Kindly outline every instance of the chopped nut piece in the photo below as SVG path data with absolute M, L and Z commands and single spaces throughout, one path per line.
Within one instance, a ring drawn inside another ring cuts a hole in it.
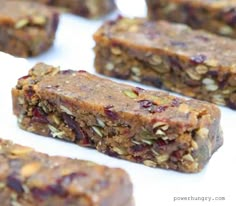
M 202 65 L 198 65 L 196 68 L 197 73 L 202 74 L 203 74 L 207 73 L 208 69 L 207 66 Z
M 215 83 L 216 82 L 212 79 L 206 78 L 202 80 L 203 84 L 208 85 L 214 85 Z
M 111 63 L 107 63 L 105 66 L 105 68 L 109 71 L 110 71 L 114 69 L 114 65 Z
M 209 129 L 205 128 L 201 128 L 197 131 L 197 135 L 198 135 L 202 138 L 204 139 L 208 137 L 209 131 Z
M 161 163 L 165 162 L 169 159 L 169 155 L 168 154 L 164 154 L 162 155 L 156 156 L 156 161 L 157 159 L 158 164 L 163 164 Z
M 17 156 L 20 155 L 25 155 L 33 151 L 34 150 L 30 148 L 18 147 L 20 148 L 15 147 L 17 148 L 13 148 L 13 150 L 11 150 L 11 152 L 12 154 Z
M 191 79 L 196 80 L 200 80 L 201 79 L 201 75 L 200 75 L 196 72 L 192 70 L 188 69 L 186 72 Z
M 150 62 L 149 60 L 150 64 L 155 65 L 159 65 L 163 62 L 162 61 L 161 57 L 157 55 L 153 55 L 150 60 Z
M 17 23 L 16 21 L 15 27 L 16 29 L 20 29 L 28 25 L 29 23 L 29 19 L 23 19 L 19 20 Z
M 121 50 L 117 47 L 113 47 L 112 46 L 111 51 L 114 55 L 120 55 L 121 54 Z
M 21 175 L 25 176 L 23 177 L 28 177 L 38 172 L 41 167 L 41 164 L 37 162 L 34 162 L 27 164 L 22 167 L 21 171 Z
M 137 67 L 132 67 L 131 70 L 136 76 L 140 76 L 141 74 L 140 69 Z
M 194 158 L 189 154 L 185 155 L 184 154 L 183 159 L 189 161 L 194 162 Z
M 0 189 L 4 188 L 6 185 L 5 183 L 1 182 L 0 183 Z
M 143 164 L 150 167 L 156 167 L 157 165 L 157 163 L 153 161 L 149 160 L 145 160 L 144 159 Z
M 125 148 L 118 147 L 114 147 L 113 150 L 114 151 L 120 155 L 126 155 L 127 154 L 127 150 L 126 152 Z
M 33 16 L 32 18 L 32 22 L 37 25 L 41 25 L 41 26 L 45 25 L 47 20 L 45 16 Z

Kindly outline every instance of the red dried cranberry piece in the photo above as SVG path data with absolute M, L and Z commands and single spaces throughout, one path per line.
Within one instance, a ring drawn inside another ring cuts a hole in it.
M 179 161 L 182 157 L 184 152 L 182 150 L 178 150 L 173 152 L 172 153 L 170 157 L 171 161 L 175 162 Z
M 186 43 L 184 42 L 176 41 L 172 41 L 170 42 L 172 46 L 182 47 L 186 47 Z
M 29 99 L 33 98 L 32 97 L 35 93 L 32 86 L 29 86 L 27 90 L 25 92 L 25 96 Z
M 205 36 L 199 35 L 195 36 L 194 38 L 201 40 L 205 42 L 208 42 L 209 40 L 209 38 Z
M 30 77 L 31 76 L 27 75 L 25 76 L 24 76 L 18 79 L 19 80 L 24 80 Z
M 141 100 L 137 102 L 139 103 L 141 108 L 145 108 L 145 109 L 149 108 L 153 106 L 153 102 L 152 102 L 149 100 Z
M 190 58 L 191 62 L 195 64 L 199 64 L 204 63 L 207 58 L 206 56 L 202 54 L 198 54 L 198 55 L 193 56 Z
M 225 21 L 231 25 L 235 25 L 236 23 L 236 9 L 234 8 L 229 9 L 226 13 L 225 11 L 225 14 L 223 14 L 223 17 Z
M 135 152 L 142 152 L 148 147 L 146 146 L 145 146 L 142 144 L 138 145 L 133 145 L 131 148 L 132 151 Z
M 35 107 L 32 112 L 32 122 L 33 122 L 46 123 L 44 124 L 48 123 L 47 117 L 43 110 L 39 107 Z
M 18 193 L 23 193 L 24 191 L 23 187 L 22 186 L 21 181 L 15 177 L 11 175 L 7 177 L 7 186 Z
M 105 107 L 104 108 L 104 112 L 109 118 L 113 120 L 117 120 L 118 118 L 118 114 L 115 112 L 111 110 L 115 107 L 113 105 L 109 105 Z
M 181 100 L 177 98 L 174 98 L 171 103 L 171 107 L 177 107 L 181 104 Z
M 75 132 L 76 136 L 76 140 L 79 141 L 84 140 L 86 137 L 85 133 L 83 131 L 79 126 L 75 120 L 76 119 L 72 116 L 65 113 L 62 113 L 62 117 L 65 122 L 68 126 L 69 127 Z
M 68 69 L 70 70 L 63 70 L 59 72 L 64 75 L 69 74 L 73 74 L 74 72 L 75 71 Z
M 87 73 L 87 71 L 83 70 L 79 70 L 78 73 Z
M 160 113 L 165 111 L 168 107 L 169 106 L 165 106 L 159 105 L 161 106 L 153 105 L 152 110 L 151 108 L 150 113 Z

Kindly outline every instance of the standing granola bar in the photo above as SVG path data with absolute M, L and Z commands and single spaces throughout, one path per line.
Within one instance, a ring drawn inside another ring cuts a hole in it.
M 186 172 L 197 172 L 201 170 L 214 152 L 222 145 L 222 139 L 220 127 L 220 112 L 218 108 L 212 104 L 194 100 L 186 100 L 172 96 L 165 92 L 149 91 L 110 81 L 90 74 L 84 71 L 76 71 L 68 70 L 60 71 L 54 67 L 43 64 L 38 64 L 31 69 L 28 76 L 20 78 L 17 85 L 12 91 L 14 113 L 18 118 L 18 123 L 21 128 L 41 135 L 54 137 L 76 143 L 82 146 L 86 146 L 94 148 L 111 156 L 117 157 L 153 167 L 158 167 Z
M 93 162 L 79 160 L 56 156 L 50 156 L 37 152 L 30 148 L 21 146 L 13 143 L 6 140 L 0 139 L 0 198 L 2 206 L 49 206 L 108 206 L 133 206 L 132 201 L 132 185 L 126 172 L 120 169 L 114 169 L 92 163 Z
M 96 54 L 95 65 L 97 72 L 110 76 L 124 79 L 128 79 L 166 89 L 192 97 L 212 102 L 221 105 L 225 105 L 236 110 L 236 55 L 234 51 L 236 50 L 236 42 L 231 39 L 217 36 L 203 31 L 190 29 L 189 27 L 181 24 L 175 24 L 162 21 L 150 21 L 143 19 L 134 19 L 122 18 L 115 21 L 107 22 L 93 35 L 96 42 L 95 52 Z
M 234 38 L 236 38 L 236 0 L 146 0 L 148 8 L 148 15 L 150 19 L 155 20 L 159 20 L 161 19 L 181 23 L 187 24 L 196 29 L 204 29 L 214 33 Z
M 46 7 L 48 6 L 38 4 L 34 2 L 5 1 L 1 1 L 0 12 L 0 50 L 4 52 L 9 53 L 13 55 L 23 57 L 34 56 L 39 54 L 47 50 L 53 43 L 58 24 L 58 14 L 53 9 Z

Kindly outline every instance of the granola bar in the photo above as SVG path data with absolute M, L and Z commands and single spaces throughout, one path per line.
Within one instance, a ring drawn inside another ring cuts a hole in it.
M 132 185 L 126 172 L 120 169 L 114 169 L 99 165 L 92 162 L 79 160 L 56 156 L 50 156 L 37 152 L 30 148 L 21 146 L 5 140 L 0 139 L 0 198 L 2 206 L 34 206 L 38 205 L 43 206 L 53 205 L 58 206 L 132 206 Z
M 232 0 L 178 0 L 146 0 L 148 8 L 148 15 L 150 19 L 154 20 L 161 19 L 180 23 L 184 23 L 189 25 L 193 28 L 198 29 L 203 29 L 221 35 L 227 36 L 232 38 L 236 38 L 236 1 Z
M 0 14 L 0 50 L 4 52 L 9 53 L 13 55 L 23 57 L 34 56 L 39 54 L 47 50 L 53 43 L 58 24 L 58 13 L 52 9 L 44 5 L 38 4 L 34 2 L 3 1 L 1 1 Z
M 73 142 L 79 145 L 95 148 L 99 151 L 112 156 L 143 164 L 152 167 L 158 167 L 186 172 L 196 172 L 200 171 L 213 154 L 222 144 L 222 137 L 220 127 L 220 112 L 218 108 L 212 104 L 195 100 L 187 100 L 172 96 L 165 92 L 149 91 L 127 85 L 116 83 L 106 79 L 101 78 L 83 71 L 78 71 L 68 70 L 60 71 L 54 67 L 40 63 L 30 70 L 28 75 L 20 78 L 16 86 L 12 91 L 14 114 L 17 116 L 19 125 L 22 129 L 39 134 Z
M 81 16 L 88 18 L 98 18 L 107 14 L 114 10 L 116 8 L 114 0 L 35 0 L 38 2 L 52 6 L 53 6 L 65 9 L 68 11 L 78 15 Z M 34 0 L 29 0 L 32 1 L 36 1 Z M 23 0 L 19 0 L 17 1 L 21 1 Z
M 96 42 L 95 52 L 96 54 L 95 65 L 97 72 L 110 76 L 124 79 L 128 79 L 166 89 L 192 97 L 221 105 L 225 105 L 236 110 L 236 54 L 232 51 L 236 50 L 236 42 L 231 39 L 217 36 L 203 31 L 190 29 L 190 27 L 180 24 L 169 23 L 165 21 L 150 21 L 143 19 L 134 19 L 122 18 L 115 21 L 107 22 L 93 35 Z

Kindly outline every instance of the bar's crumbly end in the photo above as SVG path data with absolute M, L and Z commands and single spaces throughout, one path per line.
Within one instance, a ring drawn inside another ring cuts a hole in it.
M 111 21 L 106 23 L 93 35 L 96 42 L 95 51 L 96 55 L 95 62 L 95 67 L 98 72 L 110 76 L 125 79 L 129 79 L 138 82 L 155 86 L 156 87 L 163 88 L 195 98 L 204 100 L 236 109 L 236 63 L 235 65 L 236 54 L 232 51 L 236 50 L 236 44 L 234 40 L 217 36 L 203 31 L 192 30 L 187 26 L 180 24 L 174 24 L 163 21 L 149 21 L 145 19 L 138 19 L 120 18 L 115 21 Z
M 128 175 L 122 169 L 112 169 L 104 166 L 98 165 L 92 162 L 72 159 L 64 157 L 55 156 L 51 156 L 37 152 L 30 148 L 21 146 L 5 140 L 0 139 L 0 195 L 1 205 L 6 206 L 35 206 L 37 205 L 46 206 L 50 205 L 63 206 L 133 206 L 132 201 L 132 185 Z
M 162 19 L 175 22 L 187 24 L 196 29 L 204 29 L 217 34 L 230 37 L 232 38 L 236 38 L 236 1 L 232 0 L 146 0 L 147 5 L 148 9 L 148 17 L 153 20 L 158 20 Z
M 196 172 L 200 171 L 213 154 L 222 144 L 222 137 L 220 129 L 220 112 L 218 108 L 212 104 L 194 100 L 186 100 L 172 96 L 165 92 L 149 91 L 110 81 L 90 74 L 84 71 L 75 71 L 69 70 L 61 71 L 57 68 L 40 63 L 30 70 L 29 75 L 19 79 L 17 85 L 12 91 L 14 113 L 18 118 L 18 122 L 20 127 L 28 131 L 73 142 L 82 146 L 86 146 L 94 148 L 108 155 L 140 163 L 153 167 L 158 167 L 186 172 Z
M 47 50 L 53 43 L 59 20 L 58 14 L 55 10 L 44 5 L 39 4 L 34 2 L 22 2 L 11 0 L 13 1 L 1 1 L 0 14 L 0 50 L 13 55 L 22 57 L 35 56 Z

